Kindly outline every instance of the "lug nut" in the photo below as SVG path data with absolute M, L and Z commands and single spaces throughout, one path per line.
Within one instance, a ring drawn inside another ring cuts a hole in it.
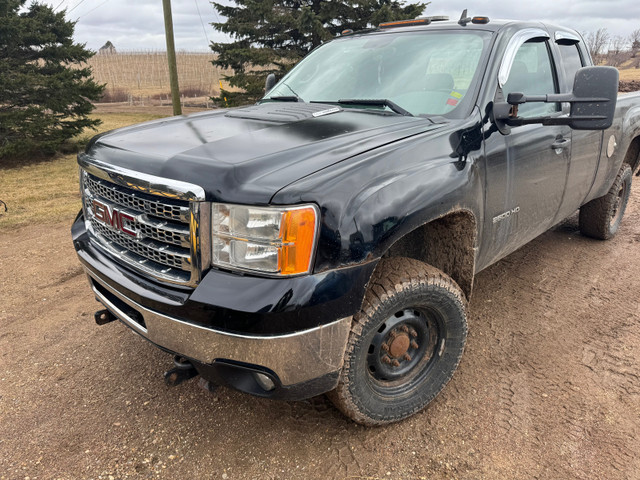
M 410 355 L 406 353 L 405 353 L 403 357 L 407 362 L 410 362 L 412 359 Z
M 391 339 L 395 339 L 398 335 L 398 333 L 396 329 L 393 329 L 393 330 L 389 332 L 389 336 Z
M 399 367 L 400 365 L 399 361 L 394 359 L 392 363 L 393 366 L 395 367 Z
M 420 348 L 419 347 L 416 341 L 412 340 L 410 343 L 411 348 L 416 349 Z
M 407 325 L 403 325 L 399 328 L 404 332 L 407 333 L 409 333 L 409 329 Z
M 393 363 L 392 362 L 391 359 L 388 355 L 384 355 L 382 358 L 382 362 L 389 364 Z
M 415 338 L 418 335 L 415 329 L 411 328 L 409 332 L 411 336 Z
M 389 344 L 383 343 L 381 345 L 381 349 L 385 352 L 389 352 L 389 348 L 391 348 L 387 345 Z

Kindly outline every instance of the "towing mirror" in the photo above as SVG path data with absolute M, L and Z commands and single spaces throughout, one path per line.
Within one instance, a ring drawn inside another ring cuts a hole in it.
M 522 93 L 510 93 L 507 98 L 507 102 L 495 102 L 493 116 L 496 123 L 502 132 L 501 126 L 517 126 L 531 124 L 556 125 L 567 125 L 576 130 L 603 130 L 609 128 L 612 124 L 616 106 L 619 77 L 618 70 L 612 67 L 583 67 L 576 72 L 572 93 L 562 94 L 534 95 L 526 95 Z M 571 104 L 570 116 L 566 117 L 546 117 L 524 118 L 518 116 L 518 107 L 524 103 L 542 102 L 546 103 L 567 102 Z
M 266 77 L 265 86 L 265 95 L 275 86 L 276 82 L 276 78 L 275 74 L 271 73 Z

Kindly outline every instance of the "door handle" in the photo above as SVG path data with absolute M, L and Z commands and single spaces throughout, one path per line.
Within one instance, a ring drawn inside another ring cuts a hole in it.
M 572 140 L 565 138 L 558 138 L 551 146 L 551 148 L 555 150 L 559 150 L 567 148 L 570 144 Z

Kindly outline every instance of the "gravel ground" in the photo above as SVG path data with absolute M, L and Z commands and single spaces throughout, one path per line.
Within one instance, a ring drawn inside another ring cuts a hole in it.
M 640 304 L 640 196 L 636 188 L 618 236 L 607 243 L 580 237 L 575 216 L 478 275 L 470 308 L 470 334 L 461 366 L 448 387 L 426 410 L 404 422 L 384 428 L 363 428 L 343 418 L 322 396 L 305 402 L 287 403 L 254 398 L 222 387 L 212 394 L 200 389 L 195 380 L 174 388 L 165 387 L 161 374 L 170 367 L 171 359 L 117 322 L 98 328 L 92 318 L 97 308 L 72 248 L 68 223 L 27 227 L 0 235 L 0 479 L 116 479 L 127 478 L 206 479 L 282 478 L 439 479 L 640 479 Z

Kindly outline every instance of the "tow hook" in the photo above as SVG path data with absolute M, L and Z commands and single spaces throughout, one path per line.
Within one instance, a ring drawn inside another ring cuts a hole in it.
M 95 312 L 94 317 L 96 324 L 101 326 L 116 320 L 116 317 L 109 310 L 105 309 Z
M 176 386 L 198 375 L 198 372 L 192 364 L 182 356 L 176 355 L 173 360 L 175 367 L 164 373 L 164 379 L 167 386 Z

